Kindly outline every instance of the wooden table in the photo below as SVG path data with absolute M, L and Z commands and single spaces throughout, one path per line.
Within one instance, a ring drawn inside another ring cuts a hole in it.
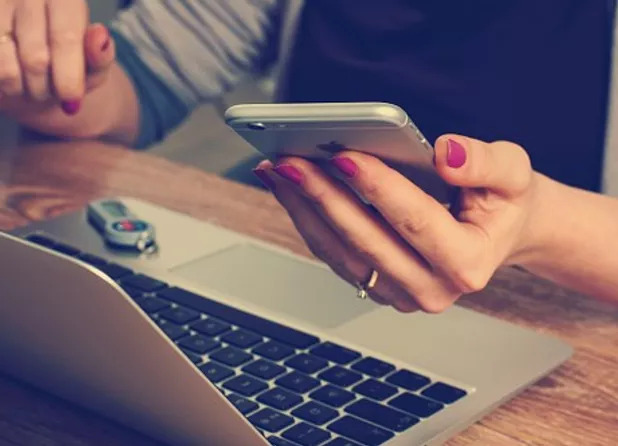
M 450 446 L 477 445 L 509 446 L 520 445 L 618 445 L 618 307 L 593 301 L 554 286 L 520 271 L 511 269 L 499 272 L 487 290 L 464 299 L 463 305 L 561 338 L 575 347 L 576 353 L 568 363 L 449 442 Z M 0 228 L 6 230 L 81 207 L 90 199 L 110 195 L 131 195 L 204 219 L 208 218 L 228 227 L 290 248 L 299 253 L 309 255 L 285 214 L 268 194 L 242 185 L 232 183 L 189 167 L 179 165 L 148 155 L 98 143 L 56 143 L 0 149 Z M 32 388 L 0 375 L 0 445 L 109 445 L 124 446 L 153 445 L 157 443 L 122 427 Z

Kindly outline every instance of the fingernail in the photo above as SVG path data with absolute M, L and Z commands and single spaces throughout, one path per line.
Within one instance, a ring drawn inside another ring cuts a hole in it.
M 274 168 L 274 171 L 281 176 L 297 185 L 301 185 L 303 179 L 303 175 L 301 171 L 295 167 L 291 165 L 279 165 Z
M 359 170 L 357 164 L 349 158 L 345 157 L 336 157 L 331 159 L 331 163 L 341 172 L 348 178 L 352 178 L 356 176 Z
M 104 43 L 103 43 L 101 47 L 101 51 L 104 52 L 110 47 L 111 42 L 111 38 L 108 36 Z
M 257 168 L 253 170 L 253 172 L 256 176 L 263 184 L 267 189 L 274 190 L 275 188 L 275 184 L 268 174 L 264 169 Z
M 452 168 L 460 168 L 465 164 L 466 160 L 466 152 L 465 148 L 461 144 L 454 140 L 449 139 L 447 142 L 447 165 Z
M 65 101 L 61 103 L 62 110 L 68 115 L 73 115 L 77 114 L 81 106 L 81 101 L 77 100 L 78 101 Z

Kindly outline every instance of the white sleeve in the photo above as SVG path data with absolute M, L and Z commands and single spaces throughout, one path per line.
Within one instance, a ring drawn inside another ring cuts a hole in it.
M 282 6 L 282 0 L 136 0 L 132 6 L 119 14 L 112 24 L 112 28 L 132 44 L 140 60 L 147 66 L 190 108 L 200 103 L 219 96 L 232 87 L 248 74 L 262 70 L 276 59 Z

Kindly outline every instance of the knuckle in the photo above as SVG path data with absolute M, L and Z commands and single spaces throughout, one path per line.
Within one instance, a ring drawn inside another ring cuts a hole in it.
M 15 82 L 20 78 L 21 74 L 19 66 L 16 60 L 14 61 L 8 60 L 4 60 L 0 57 L 0 82 Z
M 83 44 L 83 34 L 75 30 L 69 29 L 62 30 L 57 30 L 51 33 L 50 39 L 50 43 L 55 47 L 62 46 L 74 46 Z
M 381 189 L 378 183 L 374 180 L 366 180 L 363 186 L 362 193 L 365 199 L 367 199 L 370 203 L 374 203 L 380 199 L 381 193 Z
M 20 77 L 20 73 L 18 69 L 9 66 L 5 66 L 0 68 L 0 82 L 4 84 L 17 83 Z
M 410 234 L 417 234 L 422 233 L 426 231 L 430 224 L 429 220 L 425 214 L 419 213 L 409 214 L 406 215 L 398 221 L 396 221 L 396 226 L 402 230 L 402 232 Z
M 461 294 L 467 294 L 477 292 L 482 290 L 489 284 L 490 276 L 479 269 L 466 268 L 453 271 L 451 276 L 451 280 Z
M 6 94 L 13 95 L 21 93 L 22 85 L 21 78 L 18 73 L 16 74 L 13 72 L 5 72 L 4 75 L 0 73 L 0 89 Z
M 47 74 L 51 61 L 49 52 L 45 49 L 41 49 L 29 52 L 28 54 L 23 56 L 23 64 L 25 71 L 35 75 L 42 75 Z
M 328 201 L 329 197 L 329 193 L 326 188 L 322 187 L 317 187 L 313 186 L 315 187 L 310 187 L 305 190 L 307 197 L 315 204 L 323 208 Z
M 363 176 L 361 185 L 362 189 L 361 192 L 364 198 L 371 203 L 373 203 L 381 201 L 384 194 L 384 182 L 379 175 L 375 174 Z M 368 162 L 370 163 L 364 163 L 370 166 L 374 163 Z
M 489 145 L 492 149 L 487 151 L 489 155 L 497 153 L 506 153 L 511 183 L 511 187 L 517 191 L 525 189 L 531 181 L 533 172 L 531 159 L 527 151 L 521 145 L 507 141 L 497 141 Z

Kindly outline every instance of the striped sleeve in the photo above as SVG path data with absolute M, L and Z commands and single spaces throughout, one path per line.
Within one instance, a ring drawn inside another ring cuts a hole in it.
M 146 146 L 162 138 L 196 106 L 220 96 L 234 86 L 246 76 L 264 70 L 277 58 L 282 0 L 136 0 L 130 8 L 120 13 L 111 25 L 113 34 L 121 43 L 118 59 L 136 87 L 141 109 L 139 146 Z M 157 84 L 160 91 L 153 95 L 149 94 Z

